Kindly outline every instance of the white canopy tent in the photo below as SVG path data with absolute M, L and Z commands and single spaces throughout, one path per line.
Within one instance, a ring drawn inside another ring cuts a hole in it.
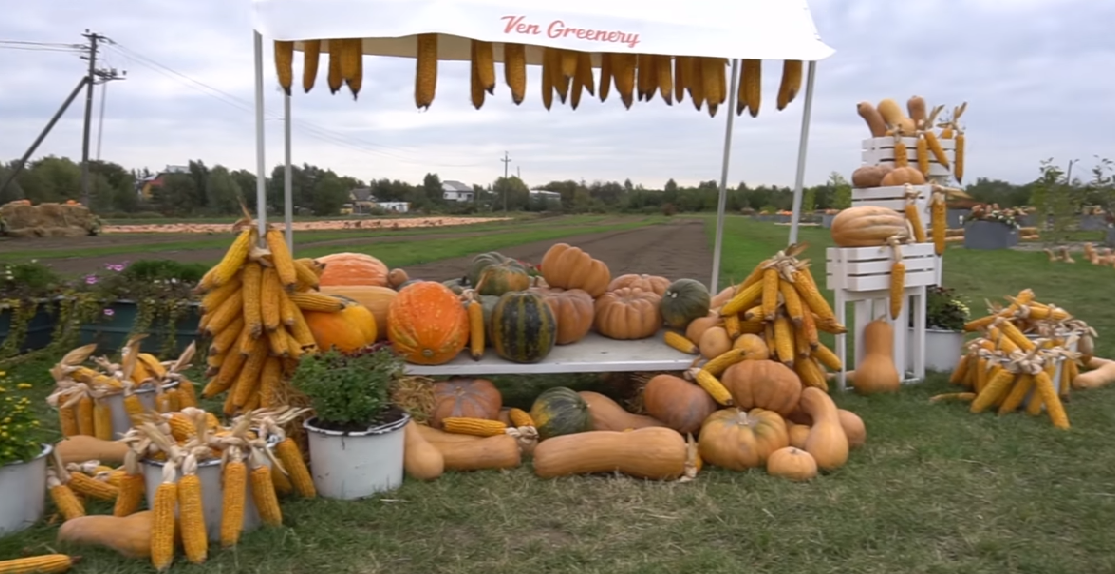
M 808 62 L 795 184 L 790 242 L 796 242 L 816 65 L 835 52 L 819 38 L 806 0 L 754 0 L 745 3 L 714 0 L 696 0 L 687 6 L 634 0 L 547 0 L 526 5 L 512 0 L 253 0 L 256 122 L 258 224 L 262 232 L 266 222 L 266 175 L 264 125 L 263 38 L 295 42 L 295 50 L 302 50 L 301 40 L 361 38 L 364 55 L 416 58 L 417 34 L 438 33 L 438 60 L 470 60 L 471 39 L 493 43 L 494 61 L 503 62 L 503 42 L 527 45 L 527 64 L 541 65 L 544 47 L 592 53 L 593 65 L 599 67 L 602 53 L 643 54 L 731 59 L 726 126 L 719 191 L 714 259 L 710 290 L 717 291 L 732 130 L 735 121 L 739 59 L 799 60 Z M 288 243 L 292 243 L 291 230 L 292 209 L 290 171 L 290 96 L 286 96 L 286 223 Z

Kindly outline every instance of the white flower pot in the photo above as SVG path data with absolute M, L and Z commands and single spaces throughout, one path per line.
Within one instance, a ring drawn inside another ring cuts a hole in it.
M 47 456 L 53 451 L 53 445 L 45 444 L 41 453 L 31 460 L 6 464 L 0 468 L 0 536 L 26 529 L 41 519 L 43 514 Z
M 964 338 L 964 332 L 939 329 L 926 328 L 925 335 L 924 364 L 927 371 L 948 372 L 954 370 L 961 356 Z M 907 340 L 907 370 L 913 371 L 914 351 L 914 330 L 911 326 Z
M 311 472 L 315 487 L 320 495 L 326 498 L 345 500 L 357 499 L 398 488 L 403 482 L 404 428 L 411 417 L 405 413 L 397 421 L 359 432 L 341 432 L 319 428 L 313 425 L 317 417 L 306 420 L 303 424 L 308 433 L 308 445 L 311 462 Z

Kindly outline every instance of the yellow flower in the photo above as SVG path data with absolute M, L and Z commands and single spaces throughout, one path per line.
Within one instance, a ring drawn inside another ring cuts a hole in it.
M 17 383 L 17 388 L 22 389 L 28 389 L 32 388 L 32 385 L 27 383 L 19 383 L 18 385 Z

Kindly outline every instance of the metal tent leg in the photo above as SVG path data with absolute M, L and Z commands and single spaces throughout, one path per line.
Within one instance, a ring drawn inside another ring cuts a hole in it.
M 266 182 L 265 139 L 263 77 L 263 39 L 261 33 L 253 31 L 254 35 L 255 109 L 256 144 L 257 198 L 257 223 L 261 242 L 263 242 L 266 229 Z
M 293 243 L 292 222 L 293 216 L 292 193 L 292 178 L 291 155 L 292 138 L 291 135 L 291 96 L 288 94 L 284 94 L 284 116 L 285 150 L 284 195 L 285 217 L 285 236 L 289 251 L 293 254 Z
M 719 186 L 717 217 L 712 275 L 709 287 L 710 292 L 715 295 L 718 291 L 718 280 L 722 247 L 722 240 L 726 201 L 728 171 L 729 173 L 731 147 L 736 107 L 739 60 L 734 58 L 731 65 L 731 75 L 728 93 L 727 118 L 725 130 L 721 176 Z
M 801 207 L 809 132 L 816 65 L 816 61 L 809 61 L 808 66 L 804 104 L 794 187 L 793 192 L 792 217 L 789 244 L 797 243 L 799 222 L 801 214 Z

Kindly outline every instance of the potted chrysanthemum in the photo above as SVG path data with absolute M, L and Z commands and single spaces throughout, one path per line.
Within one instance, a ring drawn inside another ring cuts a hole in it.
M 32 410 L 30 399 L 16 392 L 31 385 L 14 383 L 4 373 L 0 371 L 0 536 L 25 529 L 42 518 L 44 500 L 43 491 L 46 478 L 46 462 L 53 446 L 45 441 L 45 434 Z

